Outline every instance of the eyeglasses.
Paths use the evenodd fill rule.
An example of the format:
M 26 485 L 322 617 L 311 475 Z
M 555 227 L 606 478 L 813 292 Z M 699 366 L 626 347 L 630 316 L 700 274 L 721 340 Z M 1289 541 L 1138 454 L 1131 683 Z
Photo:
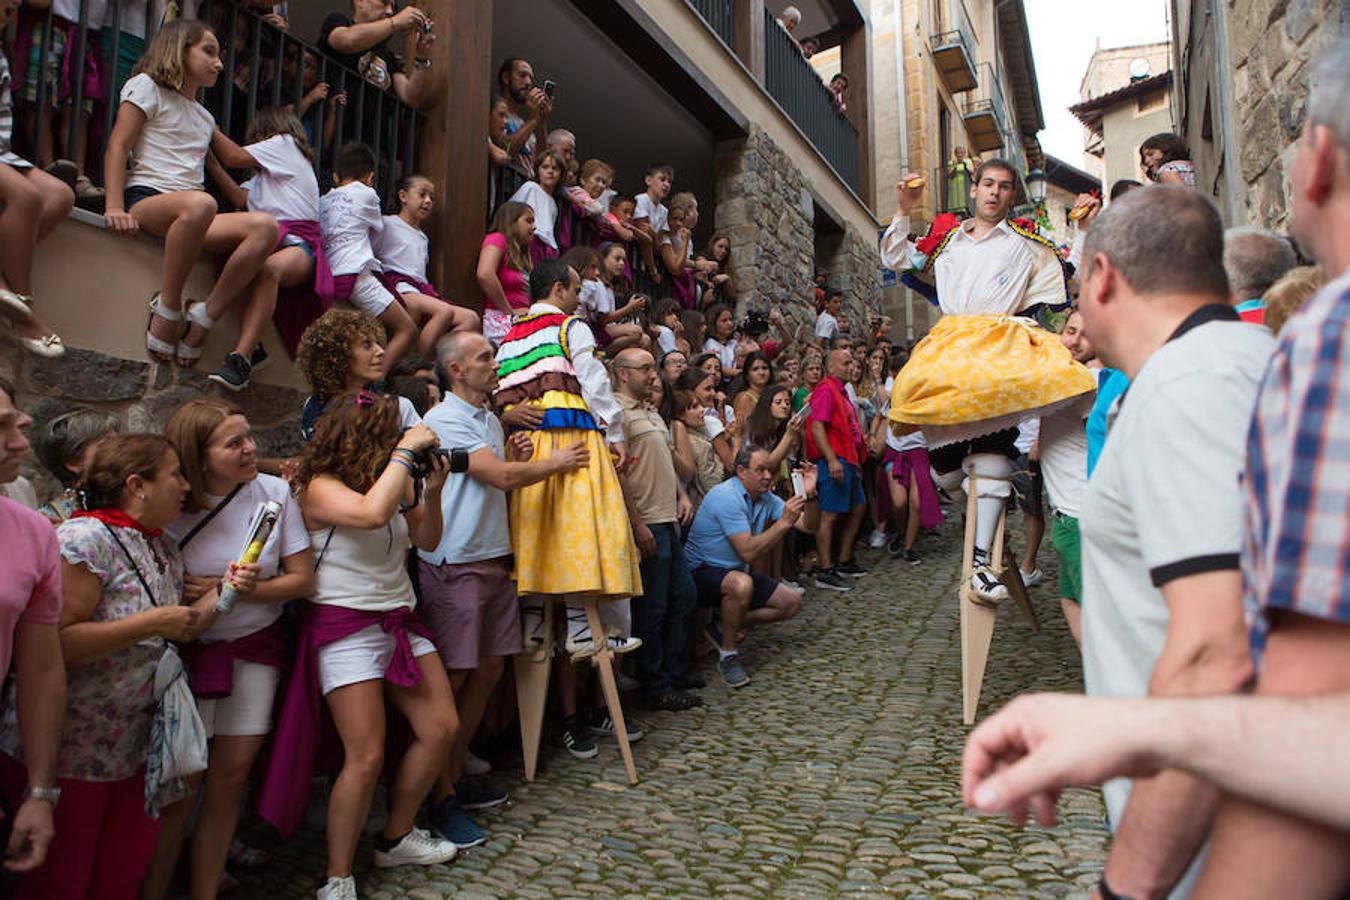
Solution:
M 651 363 L 641 365 L 621 364 L 616 364 L 615 368 L 621 368 L 635 370 L 641 372 L 651 373 L 655 371 L 655 365 Z

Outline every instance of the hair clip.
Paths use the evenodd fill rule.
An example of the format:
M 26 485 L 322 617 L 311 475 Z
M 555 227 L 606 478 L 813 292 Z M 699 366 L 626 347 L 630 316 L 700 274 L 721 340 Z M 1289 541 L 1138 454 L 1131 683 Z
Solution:
M 373 406 L 378 398 L 372 392 L 363 389 L 356 394 L 355 401 L 355 405 L 359 408 L 363 408 Z

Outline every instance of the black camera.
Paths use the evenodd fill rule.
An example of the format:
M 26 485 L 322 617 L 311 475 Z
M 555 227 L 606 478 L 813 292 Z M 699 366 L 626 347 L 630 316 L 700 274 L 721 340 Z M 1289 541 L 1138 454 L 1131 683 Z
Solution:
M 757 340 L 770 330 L 770 321 L 767 313 L 761 310 L 749 309 L 737 330 L 743 335 Z
M 469 466 L 469 450 L 462 448 L 452 448 L 448 450 L 439 448 L 430 448 L 415 454 L 415 460 L 412 465 L 412 473 L 415 478 L 424 479 L 430 475 L 434 468 L 435 457 L 440 457 L 448 460 L 450 473 L 462 473 L 467 471 Z

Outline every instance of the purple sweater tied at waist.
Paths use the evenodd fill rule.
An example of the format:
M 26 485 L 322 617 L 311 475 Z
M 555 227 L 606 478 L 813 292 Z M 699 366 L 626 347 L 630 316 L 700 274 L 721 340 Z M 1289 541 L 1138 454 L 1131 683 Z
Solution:
M 238 659 L 284 669 L 287 663 L 284 630 L 279 619 L 271 625 L 243 637 L 229 641 L 199 642 L 188 646 L 184 655 L 193 692 L 199 699 L 216 699 L 231 696 L 233 688 L 233 662 Z
M 295 667 L 288 685 L 259 802 L 259 813 L 285 836 L 291 834 L 302 819 L 310 788 L 310 780 L 321 730 L 321 686 L 317 666 L 319 649 L 376 624 L 396 638 L 395 651 L 385 673 L 385 680 L 402 687 L 419 684 L 421 677 L 408 636 L 410 632 L 431 640 L 432 636 L 408 606 L 384 612 L 369 612 L 328 605 L 309 603 L 303 618 Z

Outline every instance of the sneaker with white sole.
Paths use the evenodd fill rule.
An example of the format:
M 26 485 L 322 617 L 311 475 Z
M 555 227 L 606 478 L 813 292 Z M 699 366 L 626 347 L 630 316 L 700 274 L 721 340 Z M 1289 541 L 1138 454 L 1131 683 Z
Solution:
M 874 529 L 869 536 L 868 545 L 871 549 L 879 549 L 885 546 L 887 542 L 887 537 L 885 532 L 878 529 Z
M 598 749 L 592 737 L 589 726 L 577 716 L 564 717 L 563 724 L 563 744 L 566 750 L 574 757 L 580 759 L 589 759 L 595 757 L 598 753 Z
M 849 592 L 853 590 L 853 583 L 832 569 L 817 569 L 814 578 L 814 584 L 816 588 L 842 592 Z
M 353 876 L 339 877 L 330 877 L 325 884 L 316 892 L 316 900 L 358 900 L 355 880 Z
M 1008 597 L 1008 592 L 1006 587 L 994 574 L 988 565 L 980 564 L 974 570 L 971 581 L 971 586 L 977 600 L 981 601 L 987 604 L 997 604 Z
M 374 863 L 377 868 L 388 868 L 406 865 L 434 865 L 449 862 L 456 856 L 457 849 L 454 843 L 415 826 L 393 847 L 385 851 L 376 849 L 374 855 Z
M 237 393 L 249 387 L 252 373 L 251 363 L 240 354 L 236 352 L 231 352 L 225 358 L 217 372 L 207 376 L 211 381 Z
M 719 669 L 726 685 L 732 688 L 739 688 L 747 685 L 751 682 L 740 661 L 738 653 L 732 653 L 719 659 Z
M 1038 585 L 1044 582 L 1045 578 L 1043 571 L 1038 568 L 1029 573 L 1021 570 L 1019 566 L 1019 572 L 1021 576 L 1024 586 L 1029 589 Z
M 598 719 L 589 725 L 592 735 L 615 737 L 617 731 L 613 719 L 607 712 L 598 714 Z M 625 729 L 630 744 L 640 741 L 644 735 L 642 729 L 632 720 L 625 716 Z

